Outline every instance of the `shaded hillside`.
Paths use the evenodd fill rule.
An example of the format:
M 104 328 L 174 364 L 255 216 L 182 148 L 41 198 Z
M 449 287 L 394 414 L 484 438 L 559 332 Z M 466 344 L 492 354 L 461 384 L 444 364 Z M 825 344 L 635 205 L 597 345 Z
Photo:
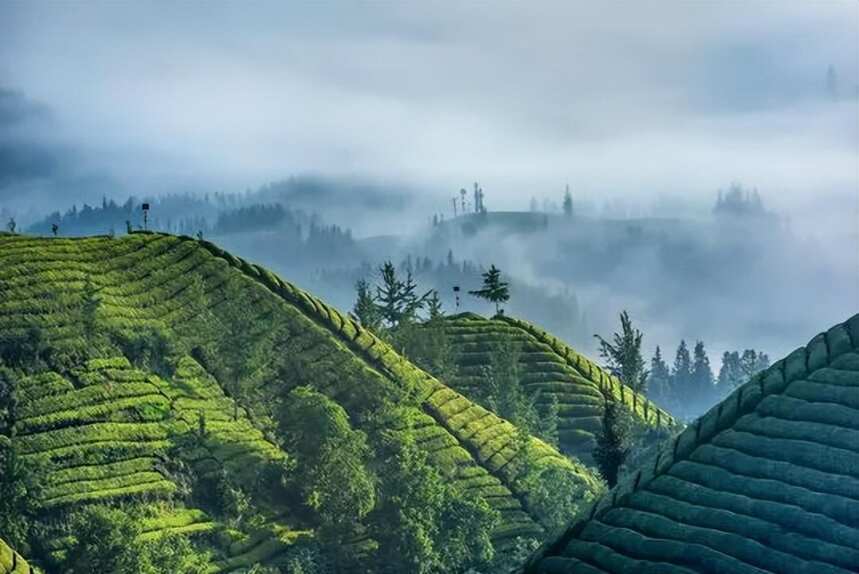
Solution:
M 592 508 L 589 519 L 575 525 L 530 566 L 529 573 L 651 572 L 844 573 L 859 571 L 859 314 L 827 331 L 750 380 L 680 434 L 669 447 L 629 476 Z
M 283 466 L 294 457 L 278 424 L 278 408 L 290 391 L 304 385 L 321 393 L 348 416 L 348 425 L 366 435 L 375 453 L 384 441 L 395 444 L 413 441 L 436 473 L 466 498 L 484 501 L 500 515 L 491 537 L 499 553 L 518 548 L 523 539 L 541 540 L 556 523 L 545 497 L 547 477 L 561 472 L 577 485 L 574 499 L 586 500 L 602 487 L 590 473 L 534 438 L 523 441 L 516 429 L 410 364 L 350 319 L 265 270 L 238 259 L 207 242 L 153 233 L 137 233 L 121 238 L 46 239 L 0 234 L 0 324 L 5 378 L 10 379 L 17 396 L 10 432 L 14 451 L 42 477 L 36 519 L 54 523 L 88 504 L 125 502 L 141 528 L 140 539 L 153 539 L 162 534 L 193 535 L 199 546 L 212 553 L 210 572 L 226 571 L 282 557 L 298 541 L 313 538 L 319 526 L 314 515 L 296 504 L 293 494 L 278 487 Z M 250 498 L 250 510 L 238 517 L 220 514 L 197 492 L 220 480 Z M 74 533 L 45 529 L 32 542 L 46 562 L 62 563 L 75 542 Z M 387 459 L 377 453 L 370 462 L 382 483 L 379 496 L 384 496 Z M 349 543 L 372 555 L 375 545 L 369 530 Z
M 590 463 L 596 434 L 600 430 L 606 401 L 622 402 L 642 422 L 655 427 L 672 426 L 675 422 L 670 415 L 558 339 L 529 323 L 506 316 L 498 316 L 488 319 L 470 312 L 446 318 L 441 324 L 450 342 L 458 373 L 449 383 L 469 397 L 480 397 L 495 350 L 518 353 L 518 372 L 520 383 L 529 395 L 536 396 L 538 410 L 545 416 L 553 400 L 557 402 L 559 446 L 561 450 Z
M 30 574 L 36 571 L 16 552 L 8 546 L 0 538 L 0 574 Z

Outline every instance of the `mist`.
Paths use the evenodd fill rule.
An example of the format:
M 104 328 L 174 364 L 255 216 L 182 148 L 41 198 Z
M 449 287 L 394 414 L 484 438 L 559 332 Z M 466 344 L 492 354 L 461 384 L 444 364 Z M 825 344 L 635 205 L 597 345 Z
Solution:
M 252 4 L 7 3 L 0 6 L 0 215 L 46 233 L 49 214 L 109 200 L 227 195 L 240 198 L 203 205 L 170 199 L 157 216 L 162 229 L 205 234 L 248 259 L 264 263 L 346 309 L 352 304 L 354 280 L 367 276 L 385 259 L 431 258 L 434 270 L 417 279 L 441 292 L 450 312 L 454 305 L 450 282 L 478 282 L 481 268 L 495 262 L 514 282 L 510 308 L 593 353 L 593 333 L 610 333 L 621 309 L 628 309 L 646 334 L 647 351 L 661 344 L 668 354 L 681 338 L 706 341 L 714 364 L 723 350 L 755 347 L 779 356 L 857 310 L 859 297 L 859 4 L 839 3 L 650 3 L 646 5 L 565 3 L 442 4 L 258 3 Z M 463 235 L 451 201 L 477 180 L 484 190 L 488 212 L 530 212 L 532 197 L 547 229 L 526 232 L 503 225 L 489 225 Z M 718 191 L 736 182 L 759 191 L 769 216 L 763 220 L 726 221 L 712 214 Z M 278 204 L 291 211 L 279 227 L 218 233 L 220 213 L 256 204 Z M 131 211 L 116 214 L 62 228 L 70 234 L 122 230 Z M 575 219 L 564 221 L 559 208 L 567 184 L 574 198 Z M 436 270 L 451 251 L 459 272 Z M 459 310 L 489 311 L 467 297 Z

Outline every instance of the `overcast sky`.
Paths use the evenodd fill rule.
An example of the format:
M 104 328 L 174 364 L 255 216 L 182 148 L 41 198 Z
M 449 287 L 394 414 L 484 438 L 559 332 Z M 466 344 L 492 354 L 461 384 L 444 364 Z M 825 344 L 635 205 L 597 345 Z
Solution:
M 479 178 L 495 206 L 524 208 L 532 194 L 555 193 L 567 181 L 581 195 L 647 197 L 668 191 L 707 199 L 734 179 L 758 187 L 773 202 L 801 209 L 826 194 L 855 195 L 859 186 L 859 119 L 856 100 L 859 80 L 859 2 L 848 0 L 745 2 L 341 2 L 245 3 L 3 2 L 0 11 L 0 202 L 40 193 L 73 201 L 87 189 L 167 191 L 189 184 L 236 191 L 295 174 L 312 173 L 403 181 L 443 197 Z M 829 65 L 837 72 L 836 101 L 826 91 Z M 38 186 L 56 177 L 74 179 L 75 185 Z

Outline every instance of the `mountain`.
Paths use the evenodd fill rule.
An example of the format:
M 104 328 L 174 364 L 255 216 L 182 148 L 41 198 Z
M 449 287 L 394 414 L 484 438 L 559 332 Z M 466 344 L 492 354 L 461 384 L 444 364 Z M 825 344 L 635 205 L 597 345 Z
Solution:
M 553 402 L 557 405 L 559 445 L 562 451 L 591 464 L 596 434 L 601 428 L 606 401 L 617 401 L 626 405 L 637 420 L 648 426 L 670 428 L 675 424 L 674 419 L 666 412 L 557 338 L 528 322 L 503 315 L 487 318 L 471 313 L 463 313 L 443 319 L 441 326 L 450 343 L 457 374 L 445 381 L 470 398 L 482 397 L 487 380 L 486 372 L 492 369 L 493 353 L 497 350 L 503 353 L 514 353 L 518 359 L 518 380 L 526 394 L 536 397 L 537 412 L 546 417 Z
M 554 573 L 630 572 L 845 573 L 859 571 L 859 378 L 859 314 L 827 331 L 753 378 L 683 431 L 668 447 L 629 476 L 592 508 L 589 518 L 573 525 L 564 535 L 534 560 L 527 572 Z
M 558 479 L 575 490 L 569 509 L 594 497 L 603 486 L 590 470 L 516 429 L 408 362 L 368 331 L 313 296 L 205 241 L 140 231 L 123 237 L 43 238 L 0 234 L 0 381 L 8 388 L 5 419 L 0 426 L 9 453 L 39 479 L 27 515 L 32 524 L 25 552 L 52 573 L 75 557 L 79 534 L 73 527 L 82 511 L 125 513 L 138 541 L 191 537 L 198 551 L 209 553 L 206 572 L 228 572 L 257 563 L 278 563 L 298 548 L 315 550 L 323 559 L 331 551 L 320 496 L 351 492 L 352 479 L 336 483 L 312 470 L 368 474 L 370 504 L 349 539 L 338 539 L 337 549 L 348 547 L 366 569 L 398 555 L 375 539 L 388 533 L 371 522 L 376 511 L 410 516 L 403 499 L 415 493 L 388 494 L 410 479 L 409 467 L 439 478 L 437 496 L 493 515 L 491 540 L 506 570 L 516 566 L 512 554 L 545 537 L 560 524 L 557 500 L 546 500 Z M 328 427 L 303 426 L 304 414 L 331 427 L 344 449 L 321 461 L 310 455 Z M 446 530 L 419 524 L 422 547 L 441 544 Z M 347 469 L 336 468 L 341 453 Z

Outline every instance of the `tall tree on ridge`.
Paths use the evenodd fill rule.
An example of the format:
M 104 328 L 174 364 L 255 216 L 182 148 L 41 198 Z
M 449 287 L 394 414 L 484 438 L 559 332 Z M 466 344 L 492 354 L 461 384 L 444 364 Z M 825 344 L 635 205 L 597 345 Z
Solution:
M 666 404 L 672 399 L 671 377 L 669 368 L 662 356 L 661 348 L 657 345 L 655 353 L 651 360 L 651 366 L 648 381 L 648 394 L 656 401 Z
M 503 314 L 503 310 L 500 308 L 500 304 L 509 300 L 509 294 L 508 283 L 501 281 L 500 271 L 493 263 L 488 271 L 482 274 L 484 280 L 483 287 L 477 290 L 469 291 L 469 294 L 482 298 L 494 303 L 496 308 L 496 314 Z
M 641 350 L 643 333 L 632 325 L 628 312 L 625 310 L 620 313 L 621 327 L 621 332 L 613 334 L 611 343 L 599 335 L 593 335 L 598 339 L 600 346 L 600 355 L 606 360 L 608 369 L 626 384 L 635 390 L 641 392 L 645 392 L 648 374 Z

